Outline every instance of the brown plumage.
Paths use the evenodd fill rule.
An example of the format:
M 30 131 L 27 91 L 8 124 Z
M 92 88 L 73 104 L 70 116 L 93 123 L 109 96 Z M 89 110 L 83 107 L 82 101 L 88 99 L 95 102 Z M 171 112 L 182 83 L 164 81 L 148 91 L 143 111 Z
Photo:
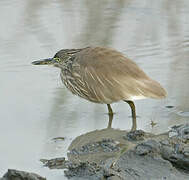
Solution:
M 121 53 L 113 49 L 101 47 L 88 47 L 81 49 L 64 49 L 59 51 L 53 58 L 40 61 L 33 62 L 33 64 L 53 64 L 61 69 L 61 78 L 66 87 L 74 94 L 93 102 L 98 103 L 108 104 L 109 114 L 112 114 L 111 106 L 109 104 L 122 100 L 123 100 L 129 104 L 132 110 L 133 122 L 132 130 L 136 130 L 136 117 L 134 103 L 131 101 L 139 99 L 150 98 L 160 99 L 165 97 L 166 93 L 159 83 L 149 78 L 133 61 L 126 57 Z

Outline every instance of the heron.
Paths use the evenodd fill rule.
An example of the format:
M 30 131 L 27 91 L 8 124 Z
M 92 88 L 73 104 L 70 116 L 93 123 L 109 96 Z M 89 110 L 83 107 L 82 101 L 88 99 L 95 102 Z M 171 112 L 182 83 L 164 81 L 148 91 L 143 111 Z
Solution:
M 137 129 L 136 114 L 135 106 L 134 101 L 136 100 L 150 98 L 161 99 L 166 97 L 166 92 L 164 88 L 156 81 L 152 79 L 132 60 L 127 57 L 122 53 L 114 49 L 106 47 L 85 47 L 87 48 L 73 49 L 63 49 L 57 52 L 54 57 L 31 62 L 34 65 L 52 65 L 61 69 L 60 75 L 61 79 L 64 84 L 73 94 L 78 96 L 87 100 L 95 103 L 106 104 L 108 108 L 108 113 L 110 117 L 113 117 L 113 111 L 111 107 L 111 104 L 119 101 L 123 101 L 129 104 L 131 109 L 132 119 L 132 126 L 131 131 L 135 131 Z M 109 119 L 109 124 L 111 124 L 110 119 L 112 122 L 112 118 Z

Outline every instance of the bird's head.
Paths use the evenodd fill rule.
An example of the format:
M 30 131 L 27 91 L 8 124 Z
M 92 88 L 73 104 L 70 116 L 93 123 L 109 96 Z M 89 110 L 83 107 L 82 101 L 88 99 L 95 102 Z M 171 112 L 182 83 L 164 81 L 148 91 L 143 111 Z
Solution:
M 61 68 L 67 60 L 71 57 L 76 53 L 81 51 L 83 49 L 63 49 L 59 51 L 53 56 L 55 57 L 44 59 L 42 59 L 37 61 L 33 61 L 32 64 L 35 65 L 52 65 L 56 67 L 60 67 Z

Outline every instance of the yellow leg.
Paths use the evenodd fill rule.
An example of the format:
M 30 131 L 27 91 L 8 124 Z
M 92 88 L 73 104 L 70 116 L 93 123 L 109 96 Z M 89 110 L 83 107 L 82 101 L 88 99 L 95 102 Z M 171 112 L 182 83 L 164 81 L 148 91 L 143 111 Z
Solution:
M 131 109 L 132 115 L 132 126 L 131 131 L 136 131 L 137 126 L 136 119 L 136 115 L 135 106 L 133 101 L 124 101 L 128 103 Z
M 113 115 L 113 111 L 110 105 L 111 104 L 107 104 L 108 110 L 109 120 L 108 124 L 108 128 L 111 128 L 112 126 Z
M 109 115 L 113 115 L 113 111 L 110 105 L 111 104 L 107 104 L 108 109 L 108 113 Z

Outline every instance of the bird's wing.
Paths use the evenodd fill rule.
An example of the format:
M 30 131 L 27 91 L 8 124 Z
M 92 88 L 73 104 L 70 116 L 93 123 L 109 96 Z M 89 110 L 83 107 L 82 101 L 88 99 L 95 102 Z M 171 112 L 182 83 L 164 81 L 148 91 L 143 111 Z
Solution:
M 125 57 L 120 53 L 114 50 L 106 48 L 90 48 L 83 51 L 89 51 L 87 52 L 81 52 L 77 57 L 76 61 L 79 66 L 79 70 L 77 70 L 77 74 L 79 74 L 80 78 L 84 83 L 85 89 L 93 99 L 97 99 L 100 103 L 109 103 L 121 100 L 134 100 L 133 97 L 137 98 L 152 97 L 161 96 L 161 92 L 157 89 L 161 87 L 157 82 L 150 79 L 134 62 L 129 59 Z

